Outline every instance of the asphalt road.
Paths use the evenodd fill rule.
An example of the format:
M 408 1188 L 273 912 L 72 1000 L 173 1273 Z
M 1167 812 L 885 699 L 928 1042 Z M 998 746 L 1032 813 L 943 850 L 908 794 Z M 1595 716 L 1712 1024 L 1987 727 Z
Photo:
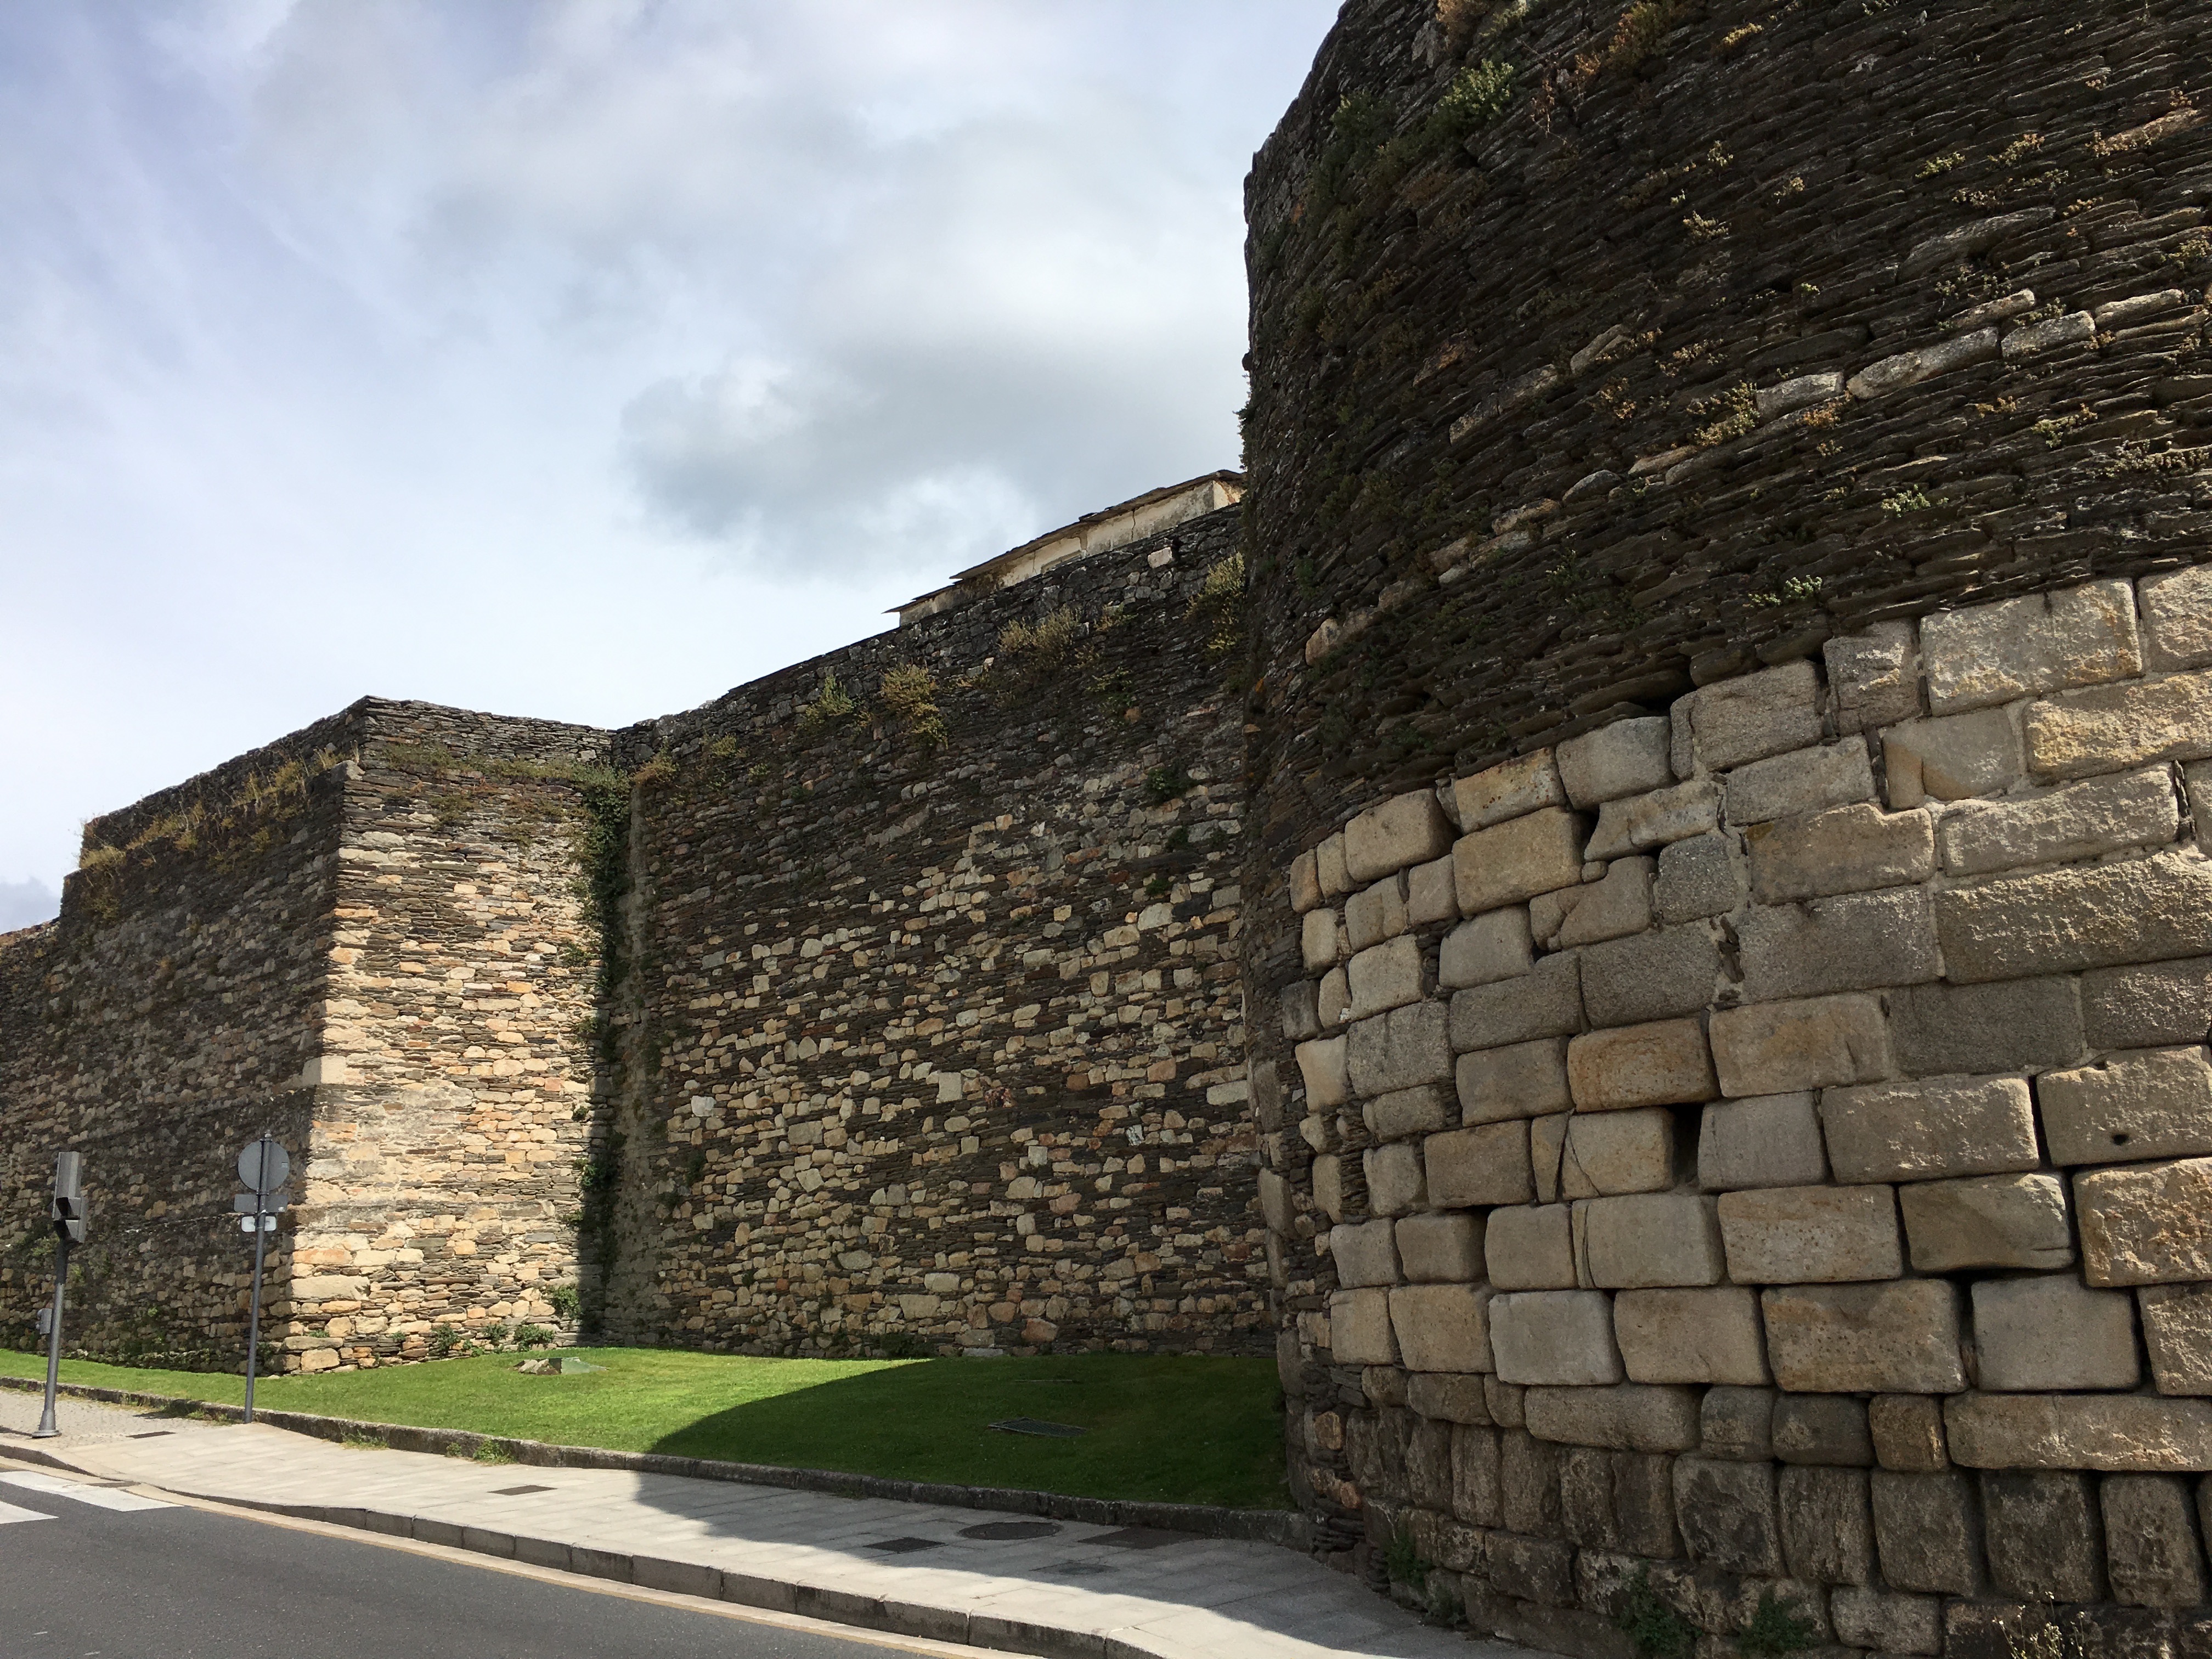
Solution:
M 365 1653 L 399 1659 L 892 1659 L 900 1647 L 793 1630 L 448 1559 L 181 1505 L 100 1507 L 143 1501 L 95 1486 L 0 1469 L 0 1653 L 10 1659 L 361 1659 Z

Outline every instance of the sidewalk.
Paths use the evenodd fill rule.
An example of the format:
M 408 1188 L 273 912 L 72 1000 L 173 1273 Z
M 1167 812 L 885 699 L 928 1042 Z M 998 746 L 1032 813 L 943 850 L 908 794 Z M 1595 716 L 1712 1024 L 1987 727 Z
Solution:
M 1328 1655 L 1376 1656 L 1376 1659 L 1525 1659 L 1525 1650 L 1427 1627 L 1352 1581 L 1279 1546 L 994 1516 L 975 1510 L 614 1471 L 498 1465 L 388 1449 L 350 1448 L 259 1425 L 211 1425 L 137 1410 L 64 1402 L 59 1439 L 32 1441 L 38 1396 L 0 1392 L 0 1456 L 56 1464 L 89 1474 L 671 1590 L 940 1641 L 1082 1659 L 1313 1659 Z

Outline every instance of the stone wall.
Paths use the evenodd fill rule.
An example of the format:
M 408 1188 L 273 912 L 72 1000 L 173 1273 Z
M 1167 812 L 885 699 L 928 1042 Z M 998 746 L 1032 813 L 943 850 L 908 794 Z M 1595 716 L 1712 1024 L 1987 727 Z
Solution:
M 1781 1652 L 1794 1644 L 1949 1656 L 2204 1644 L 2197 1474 L 2212 1465 L 2197 1299 L 2212 1277 L 2200 1163 L 2212 1149 L 2212 879 L 2197 837 L 2212 479 L 2202 444 L 2212 146 L 2191 98 L 2207 65 L 2190 7 L 2087 8 L 2055 30 L 2037 8 L 1638 4 L 1625 11 L 1353 0 L 1250 179 L 1254 401 L 1248 413 L 1255 643 L 1245 966 L 1293 1475 L 1331 1559 L 1519 1640 L 1577 1653 Z

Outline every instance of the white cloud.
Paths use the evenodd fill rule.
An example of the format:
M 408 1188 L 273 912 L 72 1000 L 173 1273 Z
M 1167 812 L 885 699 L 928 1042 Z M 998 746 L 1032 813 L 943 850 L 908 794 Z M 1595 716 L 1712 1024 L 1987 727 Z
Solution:
M 46 921 L 58 914 L 59 895 L 35 878 L 19 882 L 0 882 L 0 933 Z

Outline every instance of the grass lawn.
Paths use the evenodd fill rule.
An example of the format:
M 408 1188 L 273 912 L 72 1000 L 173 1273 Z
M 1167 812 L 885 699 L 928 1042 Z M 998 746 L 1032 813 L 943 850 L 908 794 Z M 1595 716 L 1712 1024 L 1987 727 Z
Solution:
M 257 1405 L 363 1420 L 455 1429 L 549 1442 L 1095 1497 L 1260 1508 L 1286 1508 L 1274 1361 L 1267 1358 L 1094 1354 L 1030 1358 L 828 1361 L 747 1358 L 658 1349 L 562 1350 L 606 1368 L 599 1373 L 538 1377 L 515 1372 L 516 1355 L 489 1355 L 347 1373 L 266 1379 L 257 1387 Z M 242 1403 L 242 1376 L 143 1370 L 65 1360 L 64 1381 L 220 1403 Z M 992 1431 L 990 1421 L 1024 1416 L 1086 1428 L 1081 1438 L 1048 1438 Z M 43 1356 L 0 1350 L 0 1375 L 44 1377 Z

